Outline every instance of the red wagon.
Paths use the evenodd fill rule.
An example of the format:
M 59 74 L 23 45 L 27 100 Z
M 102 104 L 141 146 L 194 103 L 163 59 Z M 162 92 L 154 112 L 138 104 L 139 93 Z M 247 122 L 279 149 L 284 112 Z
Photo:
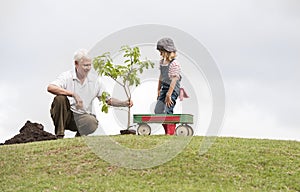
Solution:
M 177 126 L 176 131 L 175 130 L 176 135 L 187 136 L 191 136 L 195 133 L 194 132 L 193 128 L 189 125 L 187 124 L 193 124 L 193 115 L 189 114 L 134 114 L 133 117 L 133 122 L 138 124 L 137 133 L 140 135 L 150 135 L 151 133 L 151 128 L 148 124 L 152 123 L 171 124 L 179 124 L 181 125 Z

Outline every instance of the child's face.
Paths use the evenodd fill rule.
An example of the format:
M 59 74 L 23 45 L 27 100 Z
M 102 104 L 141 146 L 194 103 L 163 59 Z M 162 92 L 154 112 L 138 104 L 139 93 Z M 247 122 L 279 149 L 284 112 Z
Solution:
M 163 55 L 163 51 L 159 50 L 160 54 L 161 57 Z
M 166 56 L 166 52 L 161 50 L 159 50 L 160 54 L 160 56 L 164 59 Z

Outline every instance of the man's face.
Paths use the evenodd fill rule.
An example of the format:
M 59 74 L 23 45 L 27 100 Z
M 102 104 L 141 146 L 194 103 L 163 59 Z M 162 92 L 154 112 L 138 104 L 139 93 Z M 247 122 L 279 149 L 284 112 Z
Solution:
M 78 62 L 78 61 L 75 62 L 75 66 L 77 70 L 78 75 L 83 76 L 87 76 L 88 73 L 91 69 L 91 65 L 92 61 L 91 59 L 87 59 L 86 58 L 82 59 L 82 60 Z

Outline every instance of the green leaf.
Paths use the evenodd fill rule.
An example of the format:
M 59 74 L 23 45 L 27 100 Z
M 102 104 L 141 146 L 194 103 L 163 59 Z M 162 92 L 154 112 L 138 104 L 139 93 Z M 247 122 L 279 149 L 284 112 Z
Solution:
M 142 75 L 143 72 L 143 68 L 140 68 L 139 71 Z
M 107 104 L 105 105 L 103 105 L 101 109 L 102 112 L 108 113 L 108 108 L 109 108 Z
M 138 78 L 136 78 L 135 82 L 136 88 L 140 83 L 140 79 Z

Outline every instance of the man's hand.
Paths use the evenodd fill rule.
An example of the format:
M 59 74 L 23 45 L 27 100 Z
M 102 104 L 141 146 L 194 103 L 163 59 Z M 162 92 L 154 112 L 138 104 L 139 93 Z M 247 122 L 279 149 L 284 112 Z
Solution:
M 80 96 L 75 93 L 73 93 L 72 96 L 75 100 L 76 102 L 76 108 L 79 109 L 83 109 L 83 102 L 81 98 L 79 97 Z
M 128 100 L 130 101 L 126 101 L 126 107 L 127 105 L 130 109 L 133 105 L 133 104 L 132 100 Z

